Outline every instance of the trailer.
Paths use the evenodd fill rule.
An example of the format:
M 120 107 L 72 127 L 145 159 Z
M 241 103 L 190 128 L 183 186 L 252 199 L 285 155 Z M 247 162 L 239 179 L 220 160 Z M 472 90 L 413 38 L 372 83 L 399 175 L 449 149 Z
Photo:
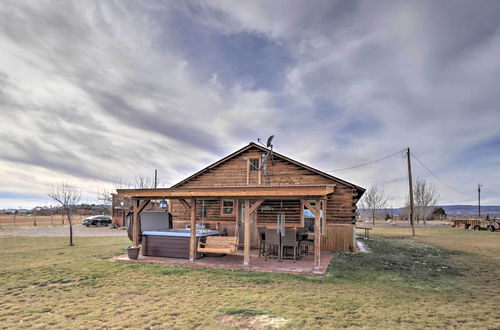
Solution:
M 466 229 L 473 230 L 481 230 L 488 231 L 492 232 L 496 230 L 500 230 L 500 220 L 495 218 L 494 220 L 486 219 L 487 220 L 481 219 L 458 219 L 452 220 L 453 227 Z
M 484 220 L 481 220 L 479 224 L 474 226 L 473 229 L 476 230 L 483 230 L 493 232 L 496 230 L 500 230 L 500 220 L 497 220 L 496 218 L 492 220 L 488 219 Z
M 480 224 L 481 219 L 455 219 L 451 220 L 453 224 L 453 227 L 465 229 L 471 229 Z

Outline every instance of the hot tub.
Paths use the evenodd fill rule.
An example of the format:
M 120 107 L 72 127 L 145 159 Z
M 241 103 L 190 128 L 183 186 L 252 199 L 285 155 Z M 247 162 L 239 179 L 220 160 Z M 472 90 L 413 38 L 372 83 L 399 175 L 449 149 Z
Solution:
M 189 259 L 190 229 L 172 229 L 165 231 L 143 231 L 142 234 L 143 238 L 142 251 L 142 255 L 147 256 L 182 258 Z M 196 246 L 201 238 L 202 241 L 207 236 L 219 235 L 219 232 L 215 230 L 205 229 L 196 229 Z M 196 251 L 196 258 L 200 257 Z
M 190 229 L 169 229 L 171 230 L 163 231 L 145 231 L 141 234 L 144 236 L 155 236 L 178 237 L 190 237 Z M 196 232 L 196 237 L 209 236 L 214 235 L 218 235 L 219 233 L 218 231 L 209 229 L 197 229 Z

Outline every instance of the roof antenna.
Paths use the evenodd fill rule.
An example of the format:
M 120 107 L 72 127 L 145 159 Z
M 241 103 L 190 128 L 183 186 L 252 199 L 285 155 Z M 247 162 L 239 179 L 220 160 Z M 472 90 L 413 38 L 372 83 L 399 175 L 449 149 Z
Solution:
M 260 138 L 257 139 L 257 140 L 262 146 L 266 147 L 267 146 L 263 143 L 262 142 Z
M 267 174 L 267 162 L 270 156 L 271 160 L 271 163 L 274 167 L 273 147 L 272 142 L 274 138 L 274 135 L 271 135 L 267 140 L 265 147 L 268 149 L 266 153 L 262 155 L 261 170 L 267 184 L 269 181 Z M 259 137 L 258 142 L 260 143 L 264 146 Z
M 274 135 L 272 135 L 268 138 L 267 143 L 267 148 L 271 148 L 271 151 L 273 147 L 272 142 L 274 138 Z

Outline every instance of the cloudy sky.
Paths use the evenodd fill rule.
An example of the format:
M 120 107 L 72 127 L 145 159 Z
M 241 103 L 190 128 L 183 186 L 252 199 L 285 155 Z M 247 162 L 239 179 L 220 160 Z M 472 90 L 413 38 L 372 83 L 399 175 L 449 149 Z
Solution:
M 156 167 L 163 185 L 168 186 L 250 142 L 275 134 L 275 150 L 327 172 L 374 160 L 411 146 L 415 155 L 447 185 L 440 183 L 414 160 L 414 175 L 434 182 L 441 195 L 441 204 L 475 204 L 477 184 L 482 183 L 484 204 L 500 205 L 500 1 L 267 1 L 31 1 L 9 0 L 0 2 L 0 207 L 30 207 L 47 204 L 46 186 L 63 180 L 81 186 L 85 201 L 93 201 L 98 187 L 110 188 L 116 179 L 129 180 L 138 175 L 152 176 Z M 375 164 L 333 174 L 364 187 L 383 183 L 393 206 L 400 206 L 406 198 L 405 161 L 399 154 Z

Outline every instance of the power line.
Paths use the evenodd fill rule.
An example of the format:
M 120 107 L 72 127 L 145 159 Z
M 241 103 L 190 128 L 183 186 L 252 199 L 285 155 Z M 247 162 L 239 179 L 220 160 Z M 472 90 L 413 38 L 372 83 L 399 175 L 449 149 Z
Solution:
M 361 167 L 365 166 L 370 165 L 379 161 L 384 160 L 393 156 L 400 154 L 406 150 L 407 149 L 405 149 L 394 153 L 375 160 L 357 165 L 346 168 L 337 169 L 329 171 L 326 172 L 337 172 L 344 171 Z
M 445 186 L 451 190 L 463 195 L 469 195 L 467 194 L 457 190 L 442 180 L 435 174 L 426 166 L 424 165 L 422 161 L 421 162 L 417 156 L 412 152 L 411 153 L 411 154 L 418 162 L 424 168 L 435 178 L 441 183 Z

